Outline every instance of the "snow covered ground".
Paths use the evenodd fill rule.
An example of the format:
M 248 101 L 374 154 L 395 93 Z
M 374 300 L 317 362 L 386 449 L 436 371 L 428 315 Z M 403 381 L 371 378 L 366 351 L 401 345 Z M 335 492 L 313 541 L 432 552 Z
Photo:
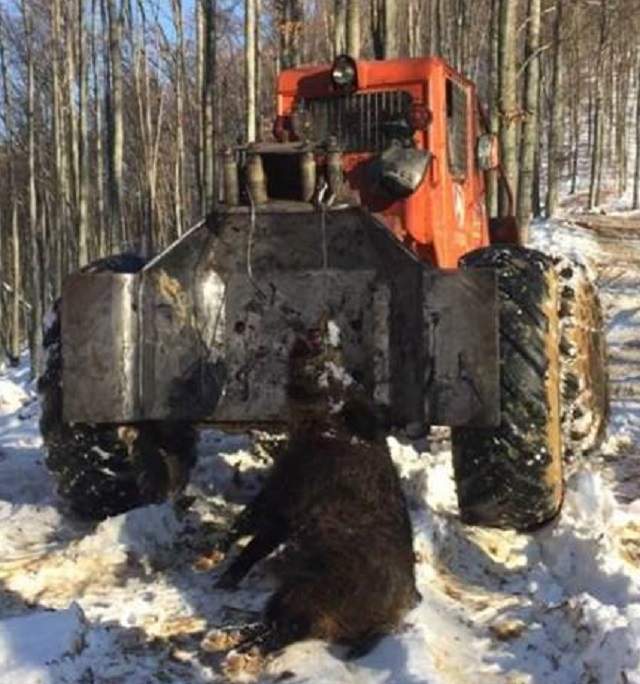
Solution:
M 253 659 L 224 657 L 216 627 L 254 621 L 273 586 L 268 561 L 255 569 L 235 593 L 214 589 L 218 560 L 211 552 L 213 539 L 256 489 L 270 461 L 243 436 L 230 437 L 211 431 L 202 434 L 199 462 L 187 494 L 195 498 L 189 507 L 151 506 L 91 527 L 66 516 L 46 470 L 37 425 L 39 408 L 25 365 L 0 373 L 0 684 L 145 684 L 151 682 L 279 681 L 354 684 L 464 684 L 477 681 L 489 684 L 640 684 L 640 230 L 627 230 L 622 244 L 615 229 L 600 225 L 599 229 L 558 222 L 535 226 L 533 242 L 576 255 L 587 261 L 600 281 L 606 310 L 614 400 L 608 437 L 599 453 L 570 467 L 564 511 L 556 522 L 530 535 L 467 527 L 458 522 L 446 431 L 435 431 L 427 441 L 413 443 L 390 436 L 390 445 L 408 494 L 414 524 L 418 582 L 423 599 L 397 634 L 387 637 L 363 659 L 345 661 L 340 650 L 319 642 L 303 642 L 290 647 L 267 664 L 262 674 Z

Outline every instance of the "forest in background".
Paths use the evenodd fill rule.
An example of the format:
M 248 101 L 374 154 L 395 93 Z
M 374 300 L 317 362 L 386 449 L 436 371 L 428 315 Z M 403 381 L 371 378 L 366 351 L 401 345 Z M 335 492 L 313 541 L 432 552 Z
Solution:
M 28 339 L 35 374 L 41 367 L 42 315 L 58 295 L 64 275 L 95 259 L 126 248 L 156 252 L 181 235 L 215 203 L 219 182 L 220 153 L 225 146 L 270 137 L 275 103 L 275 76 L 281 68 L 328 61 L 345 51 L 362 59 L 439 54 L 476 83 L 493 129 L 500 137 L 503 164 L 517 196 L 517 212 L 522 224 L 539 215 L 552 216 L 557 210 L 561 182 L 587 208 L 597 207 L 608 193 L 632 192 L 634 207 L 640 206 L 640 152 L 640 104 L 640 0 L 243 0 L 0 0 L 0 231 L 0 359 L 15 360 Z M 506 210 L 493 191 L 490 203 L 494 216 Z

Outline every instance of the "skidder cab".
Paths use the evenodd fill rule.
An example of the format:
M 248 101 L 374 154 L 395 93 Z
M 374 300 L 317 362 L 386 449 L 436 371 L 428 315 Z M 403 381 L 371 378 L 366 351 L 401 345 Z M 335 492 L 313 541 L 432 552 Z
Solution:
M 330 374 L 376 403 L 389 426 L 420 428 L 433 424 L 453 426 L 454 461 L 461 513 L 470 522 L 525 528 L 544 522 L 557 513 L 562 495 L 561 463 L 563 422 L 571 413 L 561 410 L 559 291 L 552 259 L 513 244 L 493 245 L 485 204 L 485 171 L 498 165 L 493 138 L 482 133 L 475 86 L 438 58 L 359 62 L 342 55 L 334 63 L 283 71 L 278 81 L 275 141 L 223 152 L 224 196 L 208 217 L 157 257 L 135 269 L 119 268 L 108 260 L 69 277 L 63 290 L 60 327 L 62 360 L 54 378 L 62 406 L 56 438 L 48 440 L 54 471 L 70 473 L 75 462 L 92 463 L 87 424 L 95 434 L 108 429 L 129 437 L 124 448 L 144 444 L 143 471 L 161 460 L 151 453 L 161 438 L 145 439 L 151 426 L 188 426 L 205 421 L 225 428 L 284 427 L 291 421 L 291 351 L 311 340 Z M 593 343 L 590 356 L 595 363 L 601 351 Z
M 475 85 L 454 72 L 440 58 L 358 62 L 343 54 L 330 66 L 307 67 L 283 72 L 279 77 L 274 135 L 278 143 L 252 144 L 238 160 L 241 170 L 238 182 L 231 149 L 225 155 L 225 202 L 230 205 L 253 201 L 297 200 L 317 202 L 322 187 L 329 189 L 325 199 L 364 207 L 422 259 L 440 267 L 455 268 L 461 255 L 490 241 L 484 198 L 484 171 L 498 166 L 494 137 L 481 133 Z

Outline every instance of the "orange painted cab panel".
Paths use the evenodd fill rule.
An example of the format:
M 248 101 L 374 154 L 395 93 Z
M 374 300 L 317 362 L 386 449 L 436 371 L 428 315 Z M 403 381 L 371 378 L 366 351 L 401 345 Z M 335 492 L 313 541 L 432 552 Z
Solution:
M 424 105 L 431 113 L 431 123 L 423 130 L 415 131 L 413 138 L 417 148 L 430 151 L 433 158 L 424 180 L 417 190 L 407 198 L 393 201 L 372 188 L 367 176 L 367 167 L 374 153 L 346 152 L 342 158 L 347 183 L 359 194 L 362 204 L 375 214 L 410 248 L 421 258 L 440 268 L 455 268 L 461 256 L 475 249 L 489 244 L 488 219 L 485 208 L 485 176 L 476 164 L 476 144 L 479 133 L 476 87 L 437 57 L 356 62 L 357 76 L 357 94 L 370 92 L 403 91 L 411 95 L 413 105 Z M 301 100 L 345 96 L 335 88 L 331 79 L 331 64 L 283 71 L 278 78 L 277 115 L 288 118 Z

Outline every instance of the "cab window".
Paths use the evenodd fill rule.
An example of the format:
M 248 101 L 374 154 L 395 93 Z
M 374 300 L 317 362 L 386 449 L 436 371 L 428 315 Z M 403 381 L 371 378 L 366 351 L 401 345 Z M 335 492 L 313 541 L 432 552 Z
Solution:
M 468 102 L 467 93 L 464 87 L 447 78 L 446 87 L 447 140 L 447 148 L 448 164 L 450 172 L 455 178 L 463 180 L 467 176 L 468 162 L 467 125 L 468 118 L 467 113 Z

